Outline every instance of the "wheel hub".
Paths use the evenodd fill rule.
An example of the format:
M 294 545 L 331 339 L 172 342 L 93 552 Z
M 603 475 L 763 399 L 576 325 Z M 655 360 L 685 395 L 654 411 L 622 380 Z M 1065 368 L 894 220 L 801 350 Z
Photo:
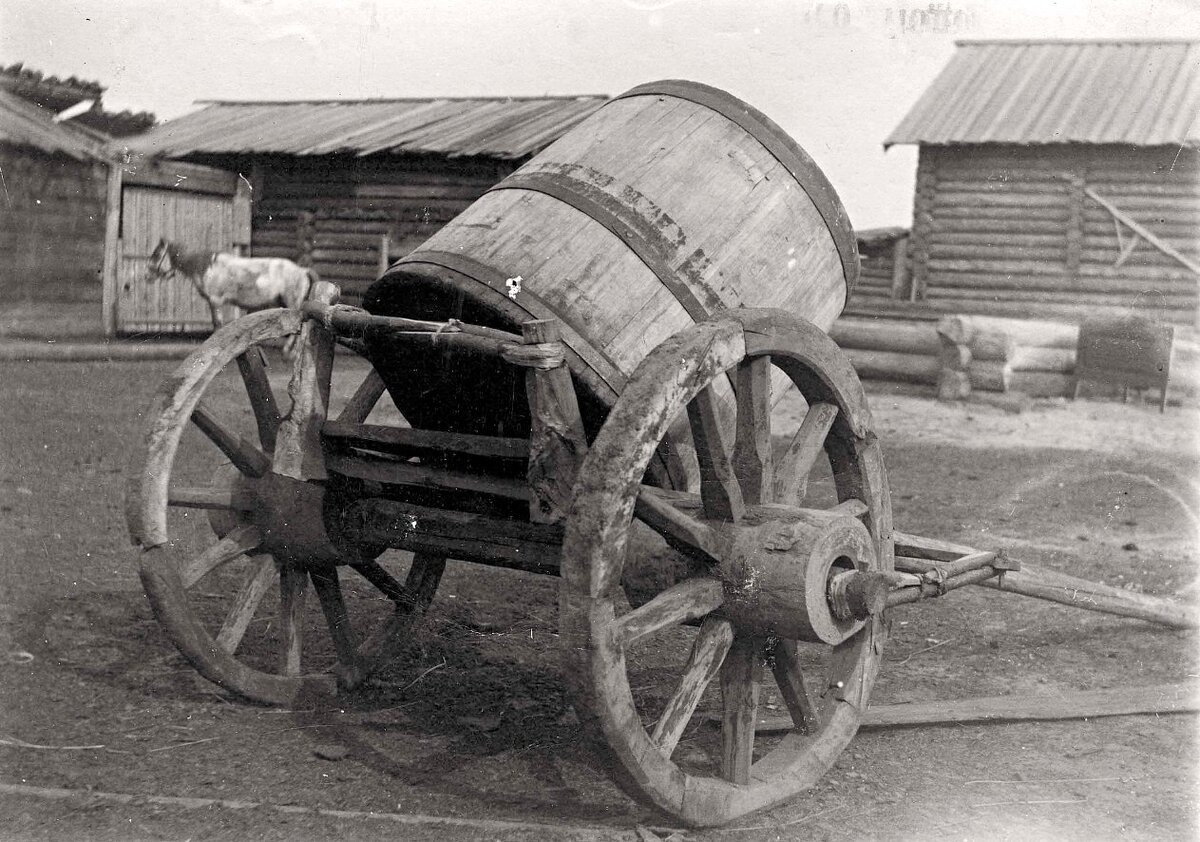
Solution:
M 864 525 L 856 519 L 794 509 L 789 519 L 773 519 L 757 524 L 731 524 L 724 526 L 730 549 L 724 554 L 718 571 L 725 586 L 726 600 L 721 610 L 738 626 L 781 637 L 838 644 L 858 631 L 866 617 L 878 610 L 882 576 L 875 572 L 878 566 L 872 538 Z

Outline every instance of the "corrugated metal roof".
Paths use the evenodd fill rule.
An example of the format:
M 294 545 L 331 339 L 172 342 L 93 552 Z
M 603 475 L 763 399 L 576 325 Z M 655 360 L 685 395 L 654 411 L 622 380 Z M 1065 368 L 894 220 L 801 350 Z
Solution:
M 1200 40 L 1113 40 L 1091 41 L 1045 40 L 957 41 L 958 51 L 884 144 L 1013 143 L 1017 144 L 1098 143 L 1149 145 L 1200 145 Z
M 80 160 L 105 159 L 105 143 L 108 138 L 100 133 L 68 122 L 54 122 L 54 114 L 7 91 L 0 90 L 0 142 L 34 147 L 48 153 L 62 153 Z
M 180 157 L 192 154 L 277 153 L 295 155 L 402 153 L 436 153 L 454 157 L 474 155 L 516 160 L 539 151 L 598 108 L 606 97 L 583 97 L 365 100 L 268 102 L 212 102 L 200 110 L 168 122 L 140 136 L 122 141 L 133 151 L 168 157 Z

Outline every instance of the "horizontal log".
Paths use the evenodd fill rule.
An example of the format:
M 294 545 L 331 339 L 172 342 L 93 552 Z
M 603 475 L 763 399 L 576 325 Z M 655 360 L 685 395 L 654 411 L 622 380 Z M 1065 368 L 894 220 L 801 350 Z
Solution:
M 313 238 L 315 246 L 319 248 L 342 249 L 364 249 L 378 250 L 381 238 L 390 233 L 392 226 L 388 224 L 376 223 L 367 223 L 363 227 L 352 232 L 332 232 L 321 230 L 315 232 Z
M 1067 193 L 1067 185 L 1061 180 L 1048 176 L 1040 178 L 1030 177 L 1017 180 L 1010 179 L 1003 181 L 980 179 L 939 179 L 936 188 L 939 193 L 952 194 L 987 195 L 1048 195 L 1065 197 Z
M 1067 200 L 1065 192 L 1061 195 L 1047 194 L 1036 192 L 1018 194 L 992 193 L 984 191 L 968 192 L 941 191 L 940 186 L 933 193 L 933 205 L 935 214 L 939 207 L 974 208 L 984 207 L 993 208 L 1001 207 L 1018 208 L 1067 208 Z
M 124 171 L 121 182 L 126 185 L 168 188 L 182 192 L 202 192 L 233 196 L 237 189 L 238 177 L 235 173 L 172 160 L 144 158 L 136 169 Z
M 1065 265 L 1067 253 L 1065 238 L 1059 243 L 1051 246 L 1039 245 L 1019 245 L 1014 242 L 999 242 L 988 245 L 976 243 L 948 243 L 942 239 L 929 240 L 928 250 L 929 260 L 1026 260 L 1057 265 Z
M 1151 291 L 1136 293 L 1083 293 L 1066 288 L 1053 291 L 1040 291 L 1026 290 L 1014 295 L 1003 295 L 993 290 L 949 287 L 939 284 L 925 288 L 925 295 L 928 300 L 960 301 L 973 300 L 992 301 L 1002 298 L 1019 299 L 1021 303 L 1032 304 L 1051 303 L 1085 305 L 1120 306 L 1139 308 L 1162 308 L 1180 309 L 1196 305 L 1196 295 L 1161 294 Z
M 935 230 L 926 238 L 926 242 L 949 245 L 1011 246 L 1018 247 L 1064 247 L 1067 239 L 1065 231 L 1054 229 L 1028 233 L 1016 233 L 997 230 L 984 230 Z
M 940 344 L 935 327 L 925 323 L 914 323 L 895 320 L 869 320 L 842 318 L 835 321 L 829 332 L 830 337 L 843 349 L 872 350 L 933 356 L 939 353 Z
M 971 359 L 979 361 L 1007 361 L 1014 349 L 1016 341 L 1004 330 L 987 326 L 968 316 L 955 314 L 941 318 L 937 323 L 936 332 L 950 343 L 966 347 L 970 351 Z
M 315 264 L 326 263 L 335 263 L 339 265 L 356 264 L 365 264 L 377 270 L 379 263 L 378 245 L 373 249 L 337 249 L 314 247 L 311 253 L 311 259 Z
M 1026 276 L 1010 274 L 976 273 L 957 273 L 941 275 L 927 282 L 927 287 L 955 289 L 1054 291 L 1070 291 L 1084 293 L 1114 294 L 1127 293 L 1135 294 L 1153 290 L 1176 295 L 1194 295 L 1200 283 L 1194 276 L 1179 277 L 1180 273 L 1172 273 L 1165 277 L 1147 277 L 1147 273 L 1140 273 L 1140 277 L 1123 271 L 1126 267 L 1114 270 L 1110 267 L 1092 265 L 1085 274 L 1083 266 L 1078 277 Z
M 961 324 L 960 330 L 969 337 L 980 335 L 1003 335 L 1016 346 L 1033 347 L 1076 348 L 1078 336 L 1078 325 L 1042 320 L 999 318 L 983 316 L 962 315 L 953 317 Z
M 370 546 L 384 546 L 544 574 L 558 574 L 563 528 L 560 524 L 537 524 L 464 512 L 431 508 L 390 500 L 371 498 L 356 501 L 337 517 L 340 529 L 351 541 Z
M 451 454 L 511 460 L 527 460 L 529 456 L 529 440 L 522 438 L 506 438 L 377 425 L 359 424 L 337 421 L 326 421 L 321 428 L 322 437 L 328 445 L 362 447 L 396 455 L 423 456 L 438 454 Z
M 973 360 L 968 365 L 967 373 L 970 384 L 973 390 L 993 392 L 1008 392 L 1009 384 L 1008 380 L 1009 374 L 1008 369 L 1004 361 L 994 360 Z
M 925 239 L 957 237 L 961 238 L 976 237 L 987 240 L 996 237 L 1030 238 L 1034 240 L 1065 242 L 1067 227 L 1067 220 L 1041 220 L 1016 217 L 1008 219 L 950 216 L 938 216 L 923 230 Z
M 1197 282 L 1197 275 L 1184 267 L 1178 266 L 1174 268 L 1127 266 L 1115 267 L 1110 264 L 1097 264 L 1084 262 L 1080 265 L 1079 270 L 1080 274 L 1087 277 L 1110 278 L 1124 277 L 1134 279 L 1144 279 L 1151 282 L 1161 280 Z
M 1074 377 L 1069 373 L 1046 371 L 1015 371 L 1009 374 L 1008 387 L 1009 391 L 1022 393 L 1031 397 L 1056 397 L 1071 396 L 1073 392 Z
M 328 280 L 336 283 L 338 278 L 369 281 L 376 279 L 379 273 L 377 265 L 369 264 L 360 265 L 345 263 L 335 263 L 327 261 L 313 262 L 312 266 L 324 280 Z
M 928 269 L 932 272 L 979 272 L 988 273 L 1060 276 L 1066 274 L 1064 265 L 1031 260 L 965 259 L 938 259 L 931 254 L 927 262 Z
M 1149 195 L 1123 194 L 1118 197 L 1105 195 L 1102 187 L 1092 186 L 1089 188 L 1102 198 L 1107 200 L 1120 209 L 1127 212 L 1138 212 L 1152 214 L 1161 212 L 1179 210 L 1200 214 L 1200 194 L 1181 196 L 1162 194 Z M 1091 209 L 1096 206 L 1089 202 L 1085 207 Z
M 1028 225 L 1034 221 L 1063 223 L 1069 218 L 1068 207 L 1026 207 L 997 204 L 982 206 L 944 203 L 930 210 L 936 219 L 951 219 L 964 218 L 978 220 L 1004 220 L 1019 221 Z
M 860 378 L 933 385 L 937 383 L 941 366 L 937 356 L 854 349 L 846 349 L 846 353 Z
M 441 469 L 409 462 L 334 453 L 327 456 L 327 467 L 332 472 L 355 478 L 388 484 L 419 487 L 437 490 L 482 493 L 526 502 L 530 497 L 530 491 L 526 480 L 499 476 L 491 476 L 476 472 L 471 473 Z
M 1064 321 L 1077 321 L 1090 317 L 1129 315 L 1129 307 L 1120 304 L 1104 305 L 1076 305 L 1045 303 L 1039 304 L 1006 298 L 1002 300 L 969 300 L 952 299 L 922 301 L 921 305 L 931 313 L 959 313 L 990 317 L 1028 319 L 1056 319 Z M 1153 312 L 1154 317 L 1168 323 L 1187 325 L 1195 325 L 1197 318 L 1196 308 L 1163 308 Z
M 477 184 L 466 185 L 390 184 L 361 184 L 354 188 L 355 194 L 363 198 L 390 198 L 423 200 L 427 199 L 452 200 L 471 202 L 480 197 L 490 187 Z
M 1068 373 L 1074 370 L 1076 353 L 1075 348 L 1060 348 L 1017 345 L 1008 361 L 1008 367 L 1011 372 L 1045 372 Z

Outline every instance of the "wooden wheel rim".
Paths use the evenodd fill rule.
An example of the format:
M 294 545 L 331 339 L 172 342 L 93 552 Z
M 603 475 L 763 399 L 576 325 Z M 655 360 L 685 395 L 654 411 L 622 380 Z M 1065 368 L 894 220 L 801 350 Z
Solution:
M 253 668 L 220 647 L 193 610 L 179 570 L 179 556 L 172 551 L 167 521 L 169 482 L 182 435 L 207 388 L 225 367 L 255 345 L 296 335 L 303 324 L 299 311 L 278 309 L 249 314 L 213 333 L 159 388 L 148 411 L 148 423 L 144 446 L 139 450 L 130 474 L 126 503 L 126 516 L 132 539 L 144 548 L 140 561 L 140 578 L 155 615 L 179 650 L 203 677 L 250 699 L 269 704 L 287 704 L 312 677 L 274 674 Z M 332 689 L 330 677 L 319 676 L 321 689 Z
M 831 459 L 850 469 L 838 481 L 838 500 L 859 499 L 868 507 L 864 520 L 874 542 L 880 569 L 892 569 L 891 513 L 886 478 L 862 388 L 849 362 L 830 339 L 813 325 L 776 310 L 742 310 L 694 327 L 665 342 L 645 359 L 614 407 L 582 467 L 564 541 L 560 614 L 567 677 L 586 723 L 603 738 L 619 763 L 623 783 L 650 799 L 658 807 L 692 825 L 714 825 L 774 804 L 811 786 L 827 771 L 856 732 L 880 663 L 885 631 L 881 617 L 870 619 L 859 633 L 834 648 L 830 663 L 851 689 L 832 705 L 816 734 L 792 733 L 753 766 L 748 784 L 688 774 L 660 750 L 643 726 L 629 684 L 622 643 L 618 640 L 614 603 L 622 572 L 625 545 L 641 476 L 672 419 L 709 383 L 744 359 L 765 355 L 787 372 L 811 404 L 816 399 L 836 403 L 841 415 L 825 445 Z
M 150 408 L 145 444 L 136 455 L 130 474 L 126 504 L 127 523 L 134 541 L 143 547 L 139 572 L 153 612 L 179 650 L 204 677 L 254 702 L 289 705 L 302 691 L 334 692 L 334 674 L 301 672 L 299 625 L 310 577 L 338 656 L 337 677 L 354 686 L 386 659 L 391 647 L 431 600 L 445 562 L 418 554 L 403 587 L 366 554 L 353 562 L 361 575 L 389 598 L 398 609 L 368 637 L 355 641 L 334 566 L 341 559 L 340 550 L 317 538 L 311 547 L 307 541 L 296 550 L 318 566 L 303 565 L 288 548 L 279 553 L 263 540 L 265 526 L 237 511 L 222 511 L 223 518 L 210 519 L 219 541 L 200 554 L 175 552 L 167 526 L 171 479 L 183 432 L 203 402 L 203 396 L 221 371 L 237 359 L 264 450 L 248 454 L 263 476 L 252 483 L 290 482 L 294 493 L 307 494 L 308 483 L 274 475 L 280 453 L 294 449 L 275 438 L 289 419 L 281 418 L 264 371 L 249 364 L 254 346 L 300 334 L 302 346 L 309 335 L 299 311 L 279 309 L 250 314 L 217 331 L 161 385 Z M 188 594 L 206 573 L 227 562 L 220 559 L 207 568 L 202 561 L 223 544 L 237 545 L 241 541 L 252 559 L 241 591 L 232 597 L 232 609 L 221 632 L 213 637 Z M 237 655 L 238 645 L 265 592 L 276 581 L 289 592 L 279 610 L 286 615 L 279 673 L 250 666 Z M 372 369 L 346 405 L 342 418 L 362 422 L 384 390 Z M 332 369 L 312 369 L 298 359 L 288 388 L 293 400 L 301 368 L 325 384 Z M 244 473 L 246 455 L 240 468 L 217 471 L 217 475 Z M 225 560 L 235 557 L 228 552 L 218 555 Z M 294 405 L 289 417 L 300 411 Z

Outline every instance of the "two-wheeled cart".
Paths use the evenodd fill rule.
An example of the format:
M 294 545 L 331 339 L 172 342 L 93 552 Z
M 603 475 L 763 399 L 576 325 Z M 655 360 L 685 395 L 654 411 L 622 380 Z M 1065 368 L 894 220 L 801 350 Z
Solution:
M 129 484 L 128 522 L 141 554 L 141 577 L 156 615 L 182 653 L 207 679 L 257 702 L 288 704 L 311 684 L 356 688 L 405 646 L 451 559 L 561 576 L 559 626 L 565 676 L 580 719 L 616 759 L 616 776 L 627 788 L 690 825 L 717 824 L 790 797 L 816 783 L 855 735 L 881 664 L 888 608 L 1003 575 L 1012 565 L 994 552 L 949 552 L 913 541 L 898 571 L 886 472 L 863 390 L 850 363 L 826 334 L 859 272 L 854 237 L 836 194 L 808 156 L 768 119 L 726 93 L 688 82 L 664 82 L 637 88 L 607 104 L 500 184 L 376 282 L 360 308 L 338 305 L 336 289 L 321 283 L 303 309 L 252 313 L 218 331 L 164 383 L 149 414 L 149 435 Z M 769 671 L 795 726 L 783 737 L 755 735 L 761 689 Z M 312 585 L 337 663 L 307 665 L 305 596 Z M 677 750 L 701 710 L 719 694 L 719 742 L 711 755 Z M 286 395 L 273 385 L 262 348 L 295 335 L 298 349 Z M 379 558 L 388 547 L 413 553 L 403 582 Z M 362 377 L 334 413 L 336 373 L 347 370 Z M 370 420 L 385 394 L 395 406 L 385 423 Z M 671 673 L 661 664 L 669 643 L 683 649 Z M 651 670 L 655 692 L 630 677 Z

